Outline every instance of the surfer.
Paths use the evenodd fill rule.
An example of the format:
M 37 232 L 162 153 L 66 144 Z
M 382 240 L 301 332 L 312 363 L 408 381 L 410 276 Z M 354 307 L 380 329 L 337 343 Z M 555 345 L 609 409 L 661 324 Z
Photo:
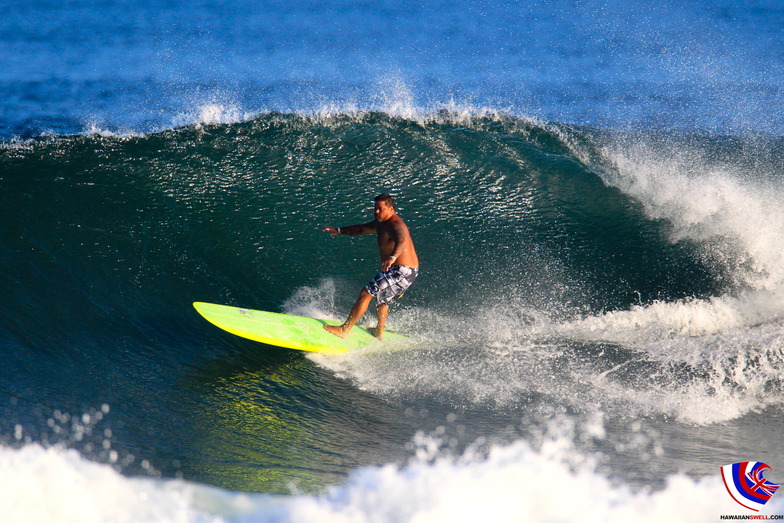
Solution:
M 345 322 L 341 325 L 325 325 L 324 328 L 331 333 L 345 339 L 354 325 L 365 312 L 374 297 L 377 302 L 378 325 L 370 330 L 378 339 L 382 339 L 390 303 L 396 298 L 400 297 L 414 281 L 418 274 L 419 262 L 409 230 L 404 222 L 396 213 L 396 208 L 393 198 L 387 194 L 382 194 L 375 197 L 375 219 L 369 223 L 339 227 L 325 227 L 323 231 L 330 232 L 331 236 L 344 235 L 354 236 L 376 233 L 382 270 L 362 289 Z

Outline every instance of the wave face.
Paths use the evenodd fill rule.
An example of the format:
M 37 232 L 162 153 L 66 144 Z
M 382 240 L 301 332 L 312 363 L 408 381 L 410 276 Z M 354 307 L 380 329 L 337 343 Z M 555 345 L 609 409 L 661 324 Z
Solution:
M 416 465 L 418 480 L 401 471 L 398 481 L 414 486 L 431 474 L 445 478 L 457 469 L 526 472 L 546 444 L 538 437 L 556 418 L 579 424 L 599 416 L 601 429 L 567 436 L 585 459 L 601 455 L 590 474 L 638 487 L 666 488 L 663 478 L 685 470 L 696 476 L 713 475 L 741 447 L 773 460 L 783 442 L 773 427 L 782 414 L 784 278 L 780 238 L 784 230 L 781 141 L 686 134 L 623 133 L 544 123 L 496 112 L 444 111 L 408 116 L 363 111 L 314 114 L 266 113 L 244 121 L 202 123 L 154 134 L 47 137 L 4 145 L 0 152 L 0 239 L 4 246 L 0 260 L 0 344 L 5 358 L 0 370 L 0 433 L 4 461 L 42 462 L 47 475 L 66 459 L 72 472 L 103 477 L 114 469 L 128 476 L 178 477 L 235 491 L 311 493 L 354 477 L 338 497 L 393 480 L 357 467 L 401 462 L 416 452 L 409 441 L 417 431 L 434 432 L 445 442 L 448 464 Z M 190 302 L 203 301 L 336 318 L 344 316 L 379 262 L 373 238 L 330 238 L 321 227 L 370 221 L 374 195 L 391 192 L 415 239 L 422 266 L 419 280 L 390 315 L 389 328 L 417 339 L 417 347 L 401 352 L 370 351 L 338 357 L 310 356 L 264 347 L 220 332 L 197 316 Z M 507 458 L 459 461 L 479 437 Z M 317 502 L 307 498 L 286 502 L 279 499 L 251 512 Z M 105 465 L 93 470 L 62 448 Z M 717 486 L 691 482 L 689 488 L 713 493 Z M 580 485 L 584 478 L 564 471 L 566 481 Z M 133 493 L 143 487 L 111 478 Z M 675 449 L 696 449 L 693 457 L 682 457 Z M 748 430 L 768 436 L 750 443 Z
M 81 0 L 74 2 L 7 2 L 0 23 L 0 507 L 15 521 L 292 521 L 464 519 L 651 520 L 678 513 L 700 522 L 738 512 L 719 479 L 720 466 L 749 459 L 771 464 L 770 480 L 780 484 L 784 302 L 784 214 L 782 9 L 772 2 L 603 0 L 378 2 L 245 0 L 178 2 Z M 369 221 L 375 194 L 393 193 L 415 239 L 423 270 L 416 284 L 391 311 L 388 327 L 417 340 L 409 350 L 370 350 L 339 356 L 304 355 L 257 344 L 221 332 L 194 313 L 196 299 L 341 320 L 378 265 L 374 238 L 330 238 L 322 227 Z M 774 496 L 770 513 L 784 510 Z

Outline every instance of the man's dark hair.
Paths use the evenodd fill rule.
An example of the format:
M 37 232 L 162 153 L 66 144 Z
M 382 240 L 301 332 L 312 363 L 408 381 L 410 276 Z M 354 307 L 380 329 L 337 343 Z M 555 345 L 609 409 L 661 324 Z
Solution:
M 391 206 L 396 212 L 396 206 L 394 201 L 392 197 L 388 194 L 380 194 L 374 198 L 374 202 L 385 202 L 387 206 Z

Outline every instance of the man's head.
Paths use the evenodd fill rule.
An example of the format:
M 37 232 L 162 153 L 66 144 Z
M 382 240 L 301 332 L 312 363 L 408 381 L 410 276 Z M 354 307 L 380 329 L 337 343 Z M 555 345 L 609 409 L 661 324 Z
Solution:
M 380 194 L 374 198 L 375 206 L 375 217 L 377 221 L 382 222 L 387 220 L 396 214 L 396 207 L 393 198 L 387 194 Z

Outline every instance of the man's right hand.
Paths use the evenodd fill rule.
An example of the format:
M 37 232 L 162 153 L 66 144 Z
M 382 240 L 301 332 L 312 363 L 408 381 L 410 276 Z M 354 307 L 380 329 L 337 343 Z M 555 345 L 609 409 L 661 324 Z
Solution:
M 323 230 L 323 231 L 331 233 L 329 234 L 334 237 L 335 236 L 339 235 L 339 228 L 333 227 L 325 227 Z

